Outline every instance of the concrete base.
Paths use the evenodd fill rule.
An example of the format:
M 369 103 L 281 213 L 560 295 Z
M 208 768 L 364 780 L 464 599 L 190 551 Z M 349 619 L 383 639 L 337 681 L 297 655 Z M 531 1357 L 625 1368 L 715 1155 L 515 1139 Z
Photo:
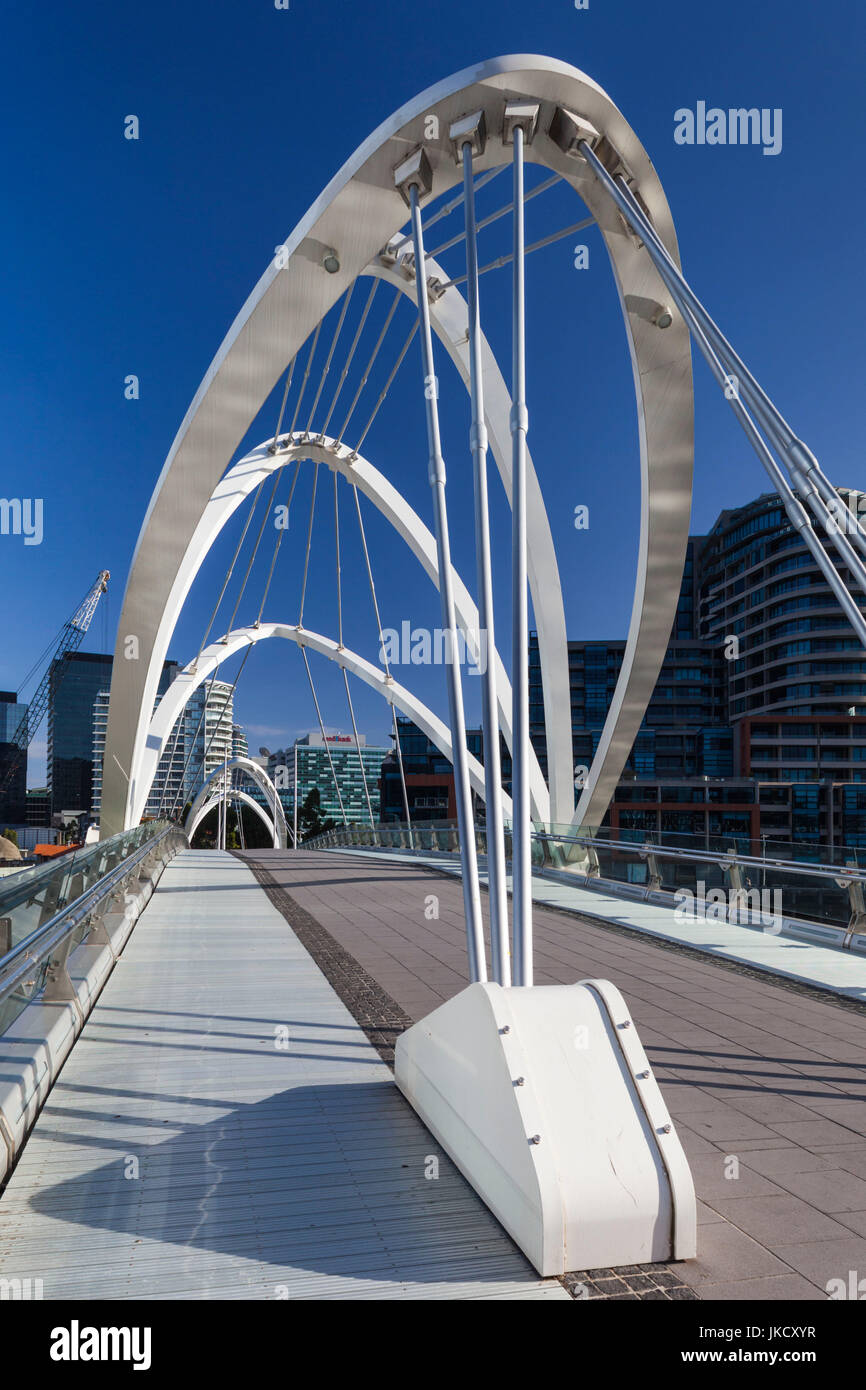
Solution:
M 450 1157 L 542 1275 L 694 1257 L 696 1250 L 696 1209 L 693 1183 L 687 1161 L 621 994 L 607 981 L 587 980 L 575 985 L 504 989 L 496 984 L 474 984 L 405 1032 L 397 1041 L 395 1063 L 396 1083 Z

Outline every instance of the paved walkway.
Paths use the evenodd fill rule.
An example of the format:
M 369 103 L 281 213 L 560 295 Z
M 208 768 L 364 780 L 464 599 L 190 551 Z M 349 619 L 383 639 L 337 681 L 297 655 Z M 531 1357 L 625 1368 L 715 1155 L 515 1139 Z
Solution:
M 675 1267 L 703 1299 L 824 1299 L 827 1280 L 866 1276 L 866 1085 L 864 1011 L 803 987 L 772 982 L 753 969 L 687 951 L 625 926 L 603 925 L 538 905 L 535 912 L 536 982 L 561 984 L 589 976 L 610 977 L 624 992 L 690 1160 L 700 1202 L 699 1258 Z M 461 888 L 455 878 L 403 857 L 399 863 L 366 853 L 264 851 L 248 854 L 288 893 L 285 910 L 306 912 L 387 994 L 398 1009 L 415 1021 L 465 986 L 466 962 Z M 642 915 L 640 906 L 620 903 L 624 915 Z
M 570 1299 L 559 1282 L 541 1280 L 437 1146 L 393 1085 L 392 1075 L 246 866 L 231 855 L 186 850 L 168 866 L 66 1064 L 0 1202 L 0 1278 L 42 1279 L 44 1298 L 109 1299 L 150 1298 Z
M 601 922 L 624 926 L 634 931 L 702 951 L 719 959 L 735 962 L 866 1003 L 866 951 L 853 952 L 749 926 L 696 918 L 678 918 L 672 908 L 627 897 L 620 897 L 603 886 L 588 888 L 568 881 L 565 874 L 534 875 L 531 892 L 535 902 L 573 912 Z M 376 851 L 375 859 L 397 863 L 416 862 L 439 872 L 460 874 L 459 857 L 440 854 L 420 855 Z M 486 885 L 485 859 L 481 857 L 479 871 L 481 882 Z M 340 852 L 362 856 L 371 854 L 366 850 L 348 850 Z M 511 891 L 510 875 L 506 884 Z

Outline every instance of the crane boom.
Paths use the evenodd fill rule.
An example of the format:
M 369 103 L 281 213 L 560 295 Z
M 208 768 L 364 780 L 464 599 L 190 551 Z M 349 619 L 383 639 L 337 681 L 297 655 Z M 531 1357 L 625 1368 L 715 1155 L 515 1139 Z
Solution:
M 40 725 L 48 707 L 51 691 L 51 681 L 52 671 L 64 655 L 78 649 L 90 625 L 101 596 L 107 589 L 110 573 L 103 569 L 71 617 L 66 623 L 40 682 L 11 740 L 17 751 L 13 751 L 0 782 L 0 796 L 6 791 Z M 63 671 L 60 667 L 57 680 L 62 679 Z

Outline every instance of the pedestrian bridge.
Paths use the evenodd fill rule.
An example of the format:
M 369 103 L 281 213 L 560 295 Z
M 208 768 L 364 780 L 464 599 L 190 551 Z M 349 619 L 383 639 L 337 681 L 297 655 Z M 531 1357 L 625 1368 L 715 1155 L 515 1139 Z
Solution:
M 866 1072 L 862 1063 L 866 956 L 829 939 L 733 922 L 684 920 L 658 890 L 538 866 L 533 882 L 537 979 L 549 985 L 598 976 L 613 980 L 625 995 L 692 1168 L 699 1204 L 698 1259 L 541 1279 L 399 1094 L 390 1069 L 396 1035 L 467 985 L 462 891 L 453 850 L 376 845 L 229 853 L 184 848 L 175 830 L 127 832 L 127 854 L 89 885 L 87 861 L 66 892 L 39 890 L 55 910 L 39 927 L 31 878 L 27 937 L 13 930 L 24 906 L 8 907 L 12 947 L 0 963 L 4 1031 L 0 1051 L 3 1136 L 10 1165 L 0 1203 L 0 1277 L 7 1292 L 38 1288 L 44 1298 L 176 1299 L 827 1298 L 829 1282 L 866 1265 Z

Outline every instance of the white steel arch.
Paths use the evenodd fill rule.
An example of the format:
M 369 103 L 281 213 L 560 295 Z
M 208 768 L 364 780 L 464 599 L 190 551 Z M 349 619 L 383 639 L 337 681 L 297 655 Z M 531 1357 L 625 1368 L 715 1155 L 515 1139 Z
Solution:
M 190 808 L 185 824 L 190 840 L 193 832 L 187 828 L 193 822 L 215 787 L 221 787 L 224 776 L 233 771 L 240 771 L 258 785 L 265 795 L 269 806 L 275 807 L 275 818 L 269 822 L 274 839 L 274 847 L 285 848 L 288 843 L 288 828 L 277 789 L 262 767 L 251 759 L 241 756 L 234 756 L 216 768 L 203 783 Z M 196 686 L 189 688 L 189 695 Z
M 374 689 L 414 721 L 448 760 L 452 758 L 451 734 L 447 725 L 411 692 L 366 659 L 325 636 L 293 624 L 264 623 L 234 630 L 224 639 L 205 648 L 195 663 L 191 663 L 177 676 L 163 696 L 151 722 L 147 743 L 146 759 L 133 812 L 140 815 L 154 771 L 167 744 L 176 719 L 193 693 L 219 664 L 252 644 L 272 638 L 281 638 L 314 651 L 339 665 Z M 470 780 L 473 789 L 483 800 L 485 792 L 483 765 L 470 754 L 469 759 Z M 503 815 L 511 817 L 511 798 L 502 791 Z
M 672 220 L 659 180 L 637 137 L 603 90 L 572 66 L 548 58 L 517 55 L 482 63 L 428 89 L 380 126 L 334 178 L 286 242 L 285 266 L 272 261 L 232 326 L 183 421 L 154 492 L 134 556 L 118 631 L 106 743 L 102 831 L 109 834 L 132 822 L 131 808 L 138 790 L 126 785 L 125 772 L 145 732 L 170 634 L 164 612 L 188 543 L 230 458 L 288 362 L 359 273 L 376 273 L 379 254 L 406 222 L 405 207 L 392 173 L 405 154 L 423 144 L 433 172 L 433 197 L 450 190 L 461 177 L 447 135 L 450 124 L 472 109 L 483 109 L 491 137 L 474 162 L 479 175 L 503 162 L 502 126 L 505 101 L 525 99 L 539 104 L 538 131 L 524 155 L 557 173 L 577 190 L 596 220 L 608 250 L 623 311 L 632 362 L 638 414 L 641 473 L 641 526 L 635 598 L 623 667 L 599 747 L 576 813 L 579 819 L 596 824 L 605 811 L 658 676 L 673 621 L 688 534 L 693 446 L 690 345 L 687 326 L 676 312 L 663 333 L 646 306 L 667 304 L 664 284 L 640 241 L 626 227 L 615 203 L 582 159 L 573 159 L 550 132 L 561 110 L 585 117 L 607 139 L 612 156 L 625 168 L 670 256 L 679 259 Z M 570 745 L 566 774 L 564 750 L 548 763 L 558 816 L 566 803 L 565 782 L 572 778 Z M 142 660 L 124 661 L 126 636 L 136 636 Z M 557 593 L 535 595 L 536 612 L 562 600 Z M 438 118 L 442 139 L 424 140 L 430 114 Z
M 426 525 L 387 478 L 360 454 L 352 459 L 350 449 L 329 438 L 310 441 L 301 431 L 282 438 L 275 454 L 269 443 L 258 446 L 234 466 L 218 484 L 192 537 L 166 606 L 166 620 L 173 629 L 190 588 L 213 543 L 233 513 L 270 473 L 302 459 L 323 463 L 355 485 L 378 509 L 413 552 L 432 581 L 438 588 L 438 564 L 435 539 Z M 130 768 L 130 797 L 132 824 L 139 806 L 145 804 L 156 768 L 151 739 L 153 725 L 137 745 Z M 477 657 L 478 610 L 457 571 L 452 572 L 457 617 L 466 637 L 471 658 Z M 495 662 L 500 724 L 507 746 L 511 747 L 511 686 L 499 652 L 487 653 Z M 530 779 L 535 818 L 545 823 L 552 820 L 550 798 L 536 755 L 531 750 Z
M 184 830 L 190 844 L 200 825 L 210 812 L 219 806 L 223 798 L 221 791 L 211 793 L 206 801 L 197 808 L 194 818 L 191 810 L 184 825 Z M 280 848 L 279 839 L 272 820 L 262 806 L 246 792 L 240 789 L 233 789 L 230 794 L 230 799 L 235 801 L 240 800 L 250 807 L 264 823 L 272 840 L 274 848 Z

